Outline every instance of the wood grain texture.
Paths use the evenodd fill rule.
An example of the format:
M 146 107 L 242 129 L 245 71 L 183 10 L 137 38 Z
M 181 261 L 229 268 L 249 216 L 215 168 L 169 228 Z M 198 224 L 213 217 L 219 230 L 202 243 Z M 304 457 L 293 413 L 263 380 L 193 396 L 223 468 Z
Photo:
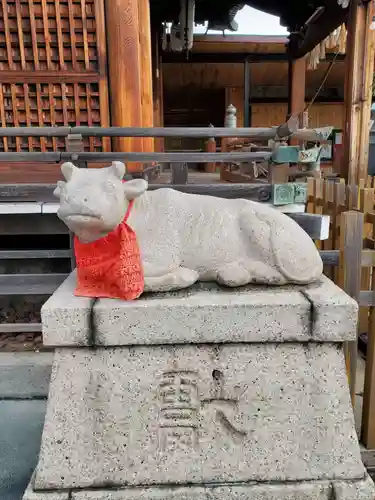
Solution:
M 272 186 L 268 184 L 230 184 L 225 183 L 221 184 L 203 184 L 171 185 L 167 186 L 179 191 L 189 193 L 216 196 L 229 199 L 243 198 L 263 202 L 267 202 L 271 200 L 271 196 Z M 55 188 L 55 184 L 0 184 L 0 200 L 4 202 L 16 202 L 14 201 L 28 202 L 32 201 L 37 202 L 56 202 L 56 198 L 52 194 Z M 167 187 L 165 184 L 149 184 L 148 190 L 153 190 Z
M 29 127 L 55 128 L 55 135 L 59 126 L 78 124 L 84 126 L 109 126 L 108 95 L 104 5 L 104 0 L 0 0 L 0 22 L 5 29 L 0 34 L 0 39 L 9 50 L 0 50 L 0 68 L 1 72 L 0 93 L 0 118 L 2 127 Z M 64 141 L 52 135 L 27 137 L 22 135 L 0 140 L 0 151 L 24 152 L 28 151 L 41 152 L 64 151 Z M 90 151 L 110 150 L 110 138 L 85 138 L 85 148 Z M 5 178 L 1 177 L 3 170 L 7 170 L 7 165 L 1 164 L 0 169 L 0 182 L 5 182 L 11 178 L 8 170 Z M 20 174 L 15 171 L 13 180 Z
M 142 127 L 153 127 L 153 91 L 152 68 L 151 41 L 150 0 L 138 0 L 138 16 L 139 38 L 139 55 L 140 59 L 139 63 L 140 76 L 141 109 Z M 154 151 L 154 139 L 149 137 L 142 138 L 142 150 L 146 152 Z
M 372 100 L 372 81 L 374 65 L 374 32 L 369 29 L 374 13 L 374 7 L 373 2 L 351 2 L 350 6 L 348 22 L 347 48 L 345 84 L 345 103 L 343 155 L 343 160 L 341 174 L 349 184 L 359 184 L 360 180 L 367 177 L 369 140 L 368 142 L 370 111 Z
M 281 126 L 266 127 L 242 128 L 208 127 L 101 127 L 97 126 L 93 127 L 81 126 L 74 127 L 60 126 L 57 128 L 49 126 L 37 127 L 0 127 L 0 137 L 25 137 L 29 136 L 36 137 L 61 137 L 71 134 L 80 134 L 85 137 L 119 137 L 130 138 L 149 137 L 200 138 L 221 138 L 225 137 L 240 138 L 245 138 L 266 141 L 270 139 L 275 139 Z M 315 130 L 298 130 L 292 135 L 300 140 L 311 141 L 318 140 Z
M 141 81 L 140 61 L 139 24 L 138 0 L 106 0 L 105 4 L 106 10 L 106 19 L 108 46 L 109 84 L 111 99 L 111 120 L 113 126 L 142 126 L 141 99 Z M 130 137 L 112 141 L 114 151 L 142 151 L 142 140 Z M 130 165 L 131 169 L 139 170 L 139 165 Z
M 372 268 L 369 291 L 361 291 L 361 298 L 362 304 L 370 307 L 369 311 L 368 322 L 366 360 L 363 404 L 362 417 L 362 439 L 367 448 L 375 448 L 375 275 L 374 268 Z M 375 249 L 371 250 L 364 250 L 369 254 L 368 265 L 375 265 Z M 372 239 L 375 240 L 375 225 L 372 223 Z
M 164 121 L 163 94 L 163 70 L 160 49 L 160 36 L 159 27 L 152 27 L 152 66 L 153 88 L 153 118 L 155 127 L 163 127 Z M 161 153 L 164 149 L 164 140 L 160 138 L 155 140 L 155 150 Z
M 354 299 L 358 302 L 361 288 L 362 243 L 362 239 L 364 223 L 364 214 L 353 211 L 349 211 L 342 214 L 342 222 L 340 238 L 340 258 L 344 267 L 343 272 L 343 289 Z M 346 357 L 348 369 L 349 381 L 351 395 L 353 406 L 355 403 L 355 389 L 357 361 L 357 341 L 346 343 Z
M 301 58 L 292 62 L 292 75 L 291 88 L 290 103 L 291 115 L 296 116 L 300 116 L 305 109 L 305 99 L 306 77 L 306 58 Z
M 102 127 L 110 127 L 110 113 L 109 92 L 109 88 L 107 68 L 107 47 L 106 28 L 105 17 L 104 0 L 96 0 L 94 6 L 94 11 L 96 27 L 96 44 L 98 63 L 97 69 L 99 76 L 99 97 L 100 123 Z M 84 45 L 85 55 L 85 64 L 90 65 L 90 53 L 86 53 L 86 45 L 85 38 L 88 38 L 88 34 L 84 28 L 87 21 L 84 14 L 82 14 Z M 102 137 L 101 142 L 103 151 L 111 151 L 111 140 L 107 137 Z M 87 0 L 81 0 L 82 13 L 86 10 Z M 97 141 L 95 141 L 95 145 L 97 148 Z
M 175 163 L 171 165 L 171 183 L 174 184 L 186 185 L 188 182 L 188 164 L 186 163 Z

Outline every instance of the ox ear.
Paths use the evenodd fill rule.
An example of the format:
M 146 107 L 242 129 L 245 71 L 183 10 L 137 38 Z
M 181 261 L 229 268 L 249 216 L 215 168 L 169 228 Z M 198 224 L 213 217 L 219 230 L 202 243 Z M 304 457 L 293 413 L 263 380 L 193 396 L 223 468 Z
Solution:
M 126 168 L 124 163 L 119 161 L 113 161 L 111 166 L 110 169 L 111 171 L 118 179 L 122 180 L 126 172 Z
M 61 194 L 61 191 L 66 182 L 62 181 L 58 181 L 57 184 L 57 186 L 53 192 L 53 195 L 59 198 Z
M 61 165 L 61 171 L 66 181 L 69 181 L 71 179 L 73 175 L 75 170 L 77 170 L 77 168 L 74 164 L 70 162 L 67 162 Z
M 147 190 L 148 186 L 148 184 L 146 180 L 142 179 L 134 179 L 123 183 L 125 197 L 129 200 L 135 199 L 136 198 L 140 196 Z

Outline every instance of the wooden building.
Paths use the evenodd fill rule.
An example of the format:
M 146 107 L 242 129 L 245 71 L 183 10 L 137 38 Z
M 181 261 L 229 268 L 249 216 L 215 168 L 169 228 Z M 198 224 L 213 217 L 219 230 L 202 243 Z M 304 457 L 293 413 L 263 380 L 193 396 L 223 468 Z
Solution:
M 187 59 L 169 52 L 163 54 L 164 120 L 165 126 L 206 126 L 210 123 L 216 126 L 224 126 L 224 111 L 230 103 L 237 108 L 237 126 L 269 127 L 284 121 L 288 113 L 289 97 L 289 61 L 284 49 L 288 39 L 282 36 L 209 35 L 195 37 L 193 50 Z M 320 63 L 315 70 L 307 70 L 306 58 L 302 62 L 302 73 L 305 83 L 302 93 L 302 98 L 306 108 L 313 102 L 309 110 L 309 127 L 333 126 L 338 129 L 343 129 L 344 101 L 345 55 L 336 56 L 330 72 L 326 75 L 335 55 L 332 49 L 327 52 L 326 60 Z M 245 102 L 248 102 L 247 123 L 245 123 Z M 249 91 L 245 101 L 245 85 L 249 86 Z M 174 141 L 174 146 L 178 147 L 178 141 Z M 245 72 L 249 73 L 245 82 Z
M 302 5 L 295 0 L 281 4 L 275 0 L 248 0 L 247 4 L 279 16 L 292 33 L 286 54 L 286 39 L 275 37 L 208 36 L 196 37 L 191 54 L 161 52 L 161 22 L 173 21 L 179 14 L 179 2 L 154 0 L 0 0 L 0 126 L 121 126 L 202 125 L 223 123 L 225 106 L 230 102 L 238 108 L 238 125 L 274 125 L 283 122 L 287 113 L 300 113 L 319 87 L 331 56 L 313 72 L 305 72 L 304 59 L 291 60 L 305 55 L 349 17 L 349 2 L 345 0 L 322 0 Z M 334 67 L 310 110 L 311 126 L 333 125 L 339 128 L 343 121 L 344 65 L 342 58 L 336 58 Z M 57 165 L 17 164 L 0 163 L 0 182 L 54 182 L 59 175 Z M 163 147 L 163 142 L 149 138 L 89 139 L 84 143 L 87 151 L 152 151 Z M 196 22 L 229 23 L 230 14 L 240 6 L 233 0 L 196 1 Z M 63 139 L 5 138 L 0 141 L 0 151 L 62 151 L 66 147 Z M 357 23 L 367 14 L 353 14 Z M 364 42 L 354 50 L 357 56 L 364 47 Z M 130 165 L 135 170 L 140 165 Z M 352 81 L 351 89 L 357 89 Z

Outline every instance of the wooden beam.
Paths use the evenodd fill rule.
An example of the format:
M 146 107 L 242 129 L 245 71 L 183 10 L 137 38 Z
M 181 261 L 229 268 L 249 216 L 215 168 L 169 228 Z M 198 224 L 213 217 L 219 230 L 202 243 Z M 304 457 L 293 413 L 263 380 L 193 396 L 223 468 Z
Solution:
M 106 0 L 105 6 L 106 10 L 106 22 L 108 46 L 109 81 L 111 108 L 111 122 L 112 126 L 129 127 L 142 127 L 141 94 L 141 68 L 140 63 L 141 59 L 140 46 L 139 15 L 138 0 Z M 142 151 L 143 139 L 130 137 L 113 139 L 113 151 Z M 137 170 L 141 168 L 139 164 L 128 165 L 129 170 Z
M 203 162 L 228 162 L 247 161 L 269 159 L 273 153 L 267 152 L 240 152 L 218 153 L 196 153 L 186 152 L 150 153 L 140 152 L 136 153 L 120 152 L 112 152 L 110 153 L 105 153 L 105 157 L 110 161 L 115 161 L 134 162 L 148 163 L 149 162 L 167 163 L 174 162 L 194 163 Z M 72 161 L 72 154 L 76 155 L 76 161 L 98 162 L 103 161 L 102 153 L 94 153 L 86 152 L 84 153 L 61 153 L 61 161 Z M 0 157 L 12 161 L 13 156 L 7 157 L 8 153 L 0 153 Z M 9 155 L 16 155 L 19 153 L 12 153 Z
M 374 7 L 373 2 L 363 2 L 351 1 L 347 29 L 347 50 L 345 84 L 345 108 L 343 130 L 344 128 L 343 161 L 340 176 L 345 178 L 349 184 L 359 184 L 361 180 L 367 178 L 369 142 L 369 125 L 371 112 L 372 92 L 372 82 L 374 66 L 374 32 L 369 29 L 374 13 Z
M 36 259 L 60 259 L 71 258 L 71 251 L 62 249 L 54 249 L 50 250 L 0 250 L 0 260 L 20 260 L 27 259 L 25 260 Z
M 183 192 L 196 194 L 216 196 L 222 198 L 232 199 L 241 198 L 262 202 L 267 202 L 271 201 L 272 193 L 272 186 L 268 184 L 194 184 L 178 186 L 174 186 L 163 184 L 150 184 L 148 189 L 152 190 L 169 187 Z M 52 193 L 56 186 L 53 184 L 0 184 L 0 200 L 5 200 L 8 202 L 26 202 L 35 201 L 56 200 Z M 8 222 L 6 228 L 11 229 L 25 221 L 19 229 L 23 232 L 29 226 L 31 230 L 34 224 L 31 220 L 47 220 L 50 215 L 46 215 L 30 218 L 26 215 L 12 216 L 11 221 L 9 216 L 0 217 L 0 221 Z M 64 233 L 68 232 L 64 223 L 53 214 L 53 218 L 62 224 L 57 227 L 50 227 L 48 224 L 45 228 L 53 234 L 61 233 L 61 229 L 65 228 Z M 7 233 L 4 234 L 24 234 L 22 233 Z M 38 233 L 41 228 L 37 228 Z
M 22 333 L 38 333 L 42 332 L 42 323 L 0 323 L 0 333 L 10 334 L 14 334 L 14 335 Z
M 61 284 L 67 277 L 67 274 L 60 273 L 58 274 L 4 274 L 0 275 L 0 296 L 25 295 L 51 295 Z
M 215 52 L 211 53 L 197 52 L 189 52 L 189 58 L 186 58 L 184 54 L 169 52 L 164 52 L 162 56 L 163 64 L 182 64 L 201 63 L 205 64 L 210 63 L 214 64 L 235 63 L 244 63 L 245 59 L 249 60 L 249 62 L 260 63 L 265 62 L 274 63 L 287 62 L 291 58 L 286 52 L 274 53 L 229 52 Z M 333 60 L 334 54 L 328 53 L 326 56 L 326 61 L 329 62 Z M 341 62 L 345 60 L 345 55 L 339 54 L 335 60 Z M 225 40 L 224 43 L 228 43 Z

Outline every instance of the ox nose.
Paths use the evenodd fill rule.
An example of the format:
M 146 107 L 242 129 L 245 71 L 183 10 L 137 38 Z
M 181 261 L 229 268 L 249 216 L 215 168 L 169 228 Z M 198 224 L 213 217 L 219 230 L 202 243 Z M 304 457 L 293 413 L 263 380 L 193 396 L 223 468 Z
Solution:
M 74 215 L 82 215 L 96 218 L 101 219 L 101 214 L 96 210 L 92 206 L 92 204 L 84 203 L 84 205 L 77 200 L 69 198 L 64 201 L 66 202 L 60 205 L 60 214 L 65 216 Z

